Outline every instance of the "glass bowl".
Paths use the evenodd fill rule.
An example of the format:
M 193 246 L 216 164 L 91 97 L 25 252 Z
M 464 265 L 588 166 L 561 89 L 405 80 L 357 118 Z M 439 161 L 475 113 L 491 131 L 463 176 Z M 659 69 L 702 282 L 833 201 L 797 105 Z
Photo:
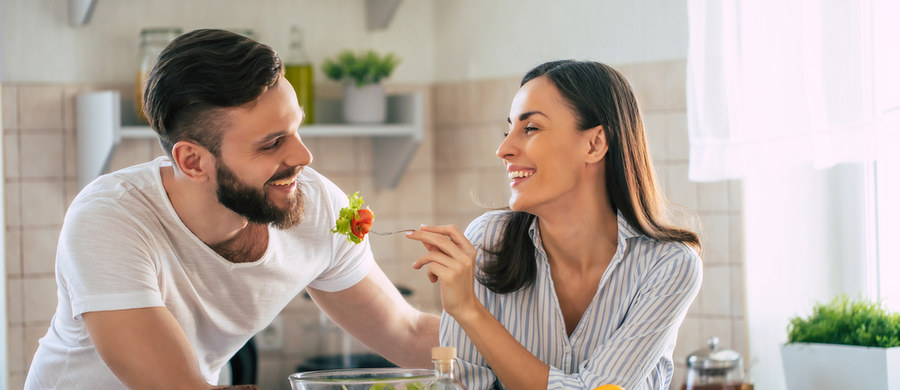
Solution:
M 292 374 L 289 378 L 293 390 L 423 390 L 436 380 L 435 370 L 419 369 L 381 368 L 373 368 L 371 369 L 347 369 L 312 371 Z

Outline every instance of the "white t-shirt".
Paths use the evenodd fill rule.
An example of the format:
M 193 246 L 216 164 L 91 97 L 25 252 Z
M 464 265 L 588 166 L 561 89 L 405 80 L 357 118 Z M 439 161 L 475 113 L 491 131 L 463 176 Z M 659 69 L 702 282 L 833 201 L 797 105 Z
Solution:
M 249 263 L 232 263 L 218 255 L 192 233 L 179 218 L 169 200 L 162 184 L 160 167 L 172 165 L 165 156 L 152 161 L 102 176 L 87 186 L 75 199 L 67 212 L 58 245 L 56 264 L 59 304 L 47 334 L 41 340 L 26 380 L 25 389 L 114 389 L 125 388 L 99 357 L 81 317 L 84 312 L 165 306 L 179 323 L 193 346 L 202 374 L 208 382 L 215 383 L 221 368 L 248 339 L 268 325 L 285 306 L 307 286 L 326 291 L 337 291 L 348 288 L 364 278 L 375 262 L 367 239 L 357 246 L 330 232 L 341 208 L 348 205 L 347 197 L 337 186 L 308 167 L 300 174 L 299 187 L 305 197 L 305 211 L 301 223 L 288 230 L 269 229 L 268 249 L 260 260 Z

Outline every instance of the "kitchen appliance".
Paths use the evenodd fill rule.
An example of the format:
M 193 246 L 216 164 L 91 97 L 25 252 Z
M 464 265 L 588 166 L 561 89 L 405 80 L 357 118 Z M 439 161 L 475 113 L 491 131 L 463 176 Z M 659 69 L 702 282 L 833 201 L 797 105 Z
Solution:
M 737 351 L 726 349 L 719 349 L 719 338 L 712 337 L 707 340 L 707 346 L 692 353 L 687 359 L 687 374 L 686 383 L 682 386 L 682 390 L 753 390 L 753 385 L 745 382 L 745 375 L 741 356 Z

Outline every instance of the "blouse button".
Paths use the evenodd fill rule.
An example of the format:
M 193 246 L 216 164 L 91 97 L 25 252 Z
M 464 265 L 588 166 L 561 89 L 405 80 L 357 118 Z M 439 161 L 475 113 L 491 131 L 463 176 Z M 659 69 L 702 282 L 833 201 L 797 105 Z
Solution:
M 572 350 L 571 346 L 565 344 L 564 349 L 565 354 L 570 354 Z

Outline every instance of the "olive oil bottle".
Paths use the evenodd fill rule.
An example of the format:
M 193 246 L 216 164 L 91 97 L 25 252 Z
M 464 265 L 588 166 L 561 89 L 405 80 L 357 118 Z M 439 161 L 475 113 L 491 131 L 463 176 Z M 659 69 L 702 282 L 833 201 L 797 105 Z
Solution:
M 315 111 L 313 67 L 303 45 L 303 35 L 301 27 L 296 25 L 291 27 L 290 36 L 290 46 L 288 54 L 285 60 L 285 78 L 290 82 L 296 93 L 299 104 L 304 112 L 305 117 L 302 124 L 310 124 L 315 123 Z
M 432 360 L 435 366 L 435 370 L 437 378 L 437 381 L 427 386 L 426 390 L 466 390 L 465 386 L 457 380 L 454 370 L 454 365 L 456 358 L 456 348 L 452 347 L 432 347 Z

